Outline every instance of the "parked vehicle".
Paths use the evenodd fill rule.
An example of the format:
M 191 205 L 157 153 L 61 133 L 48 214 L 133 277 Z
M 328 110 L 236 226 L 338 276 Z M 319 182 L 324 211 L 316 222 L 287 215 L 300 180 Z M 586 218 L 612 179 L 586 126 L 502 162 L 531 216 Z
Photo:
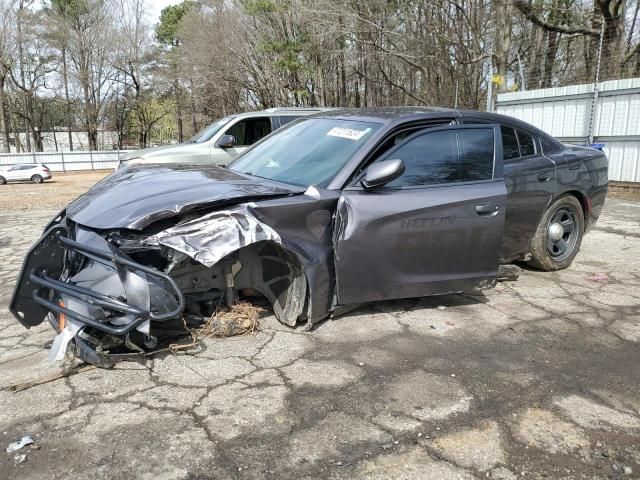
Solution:
M 12 181 L 30 181 L 37 184 L 41 183 L 52 178 L 51 170 L 45 164 L 20 164 L 7 167 L 0 166 L 0 185 L 2 185 Z
M 600 150 L 561 144 L 540 130 L 513 118 L 487 113 L 431 108 L 391 108 L 378 110 L 336 111 L 298 120 L 247 151 L 228 167 L 170 165 L 147 168 L 132 167 L 114 173 L 72 203 L 53 220 L 27 256 L 11 302 L 11 311 L 26 328 L 40 324 L 47 316 L 59 333 L 51 355 L 54 360 L 73 338 L 77 355 L 93 364 L 110 365 L 114 360 L 111 354 L 152 349 L 163 327 L 189 314 L 207 318 L 221 302 L 231 303 L 244 292 L 259 292 L 271 302 L 276 317 L 285 324 L 316 323 L 344 306 L 364 302 L 481 290 L 495 285 L 500 264 L 522 259 L 547 272 L 568 267 L 578 252 L 585 232 L 596 222 L 603 206 L 608 184 L 608 160 Z
M 178 144 L 144 149 L 124 154 L 120 160 L 118 168 L 139 164 L 173 163 L 226 165 L 249 147 L 279 128 L 300 117 L 310 115 L 329 110 L 325 108 L 273 108 L 267 110 L 230 115 L 218 120 L 204 128 L 187 142 Z

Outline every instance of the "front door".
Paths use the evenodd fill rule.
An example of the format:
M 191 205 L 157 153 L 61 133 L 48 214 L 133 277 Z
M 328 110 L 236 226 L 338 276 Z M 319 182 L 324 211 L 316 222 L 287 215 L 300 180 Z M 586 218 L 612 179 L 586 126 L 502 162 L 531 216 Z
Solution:
M 496 280 L 506 209 L 506 189 L 502 174 L 502 157 L 499 127 L 490 125 L 440 127 L 421 131 L 412 135 L 375 161 L 402 159 L 405 165 L 404 175 L 382 187 L 367 191 L 356 182 L 344 190 L 339 202 L 335 230 L 335 261 L 337 285 L 337 299 L 340 304 L 458 292 L 491 286 Z

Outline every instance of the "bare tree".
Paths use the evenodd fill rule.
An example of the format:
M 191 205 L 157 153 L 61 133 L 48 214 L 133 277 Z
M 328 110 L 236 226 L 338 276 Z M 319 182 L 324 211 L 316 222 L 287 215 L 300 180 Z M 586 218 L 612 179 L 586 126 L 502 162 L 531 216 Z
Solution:
M 10 139 L 6 107 L 7 107 L 6 92 L 7 83 L 9 79 L 9 72 L 12 66 L 13 60 L 12 55 L 16 48 L 15 41 L 15 20 L 14 2 L 2 2 L 0 5 L 0 125 L 2 145 L 2 149 L 5 153 L 10 151 Z
M 115 37 L 115 31 L 113 27 L 113 11 L 104 0 L 81 0 L 73 3 L 73 8 L 68 10 L 67 21 L 70 33 L 68 47 L 68 52 L 71 63 L 70 72 L 79 86 L 82 93 L 82 113 L 81 120 L 87 133 L 89 149 L 97 149 L 98 131 L 107 113 L 106 104 L 110 97 L 114 78 L 113 57 Z

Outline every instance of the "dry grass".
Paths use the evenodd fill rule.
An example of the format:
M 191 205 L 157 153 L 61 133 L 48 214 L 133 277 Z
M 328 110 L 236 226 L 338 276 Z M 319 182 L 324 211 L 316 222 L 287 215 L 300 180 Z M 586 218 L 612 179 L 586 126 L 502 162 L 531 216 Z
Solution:
M 199 334 L 205 338 L 210 337 L 225 337 L 255 333 L 259 326 L 259 316 L 264 310 L 263 308 L 246 301 L 241 301 L 230 307 L 219 307 L 203 326 L 199 330 Z
M 151 355 L 164 351 L 169 351 L 173 353 L 185 350 L 191 350 L 198 347 L 202 341 L 208 338 L 237 336 L 254 333 L 259 329 L 259 317 L 266 309 L 246 301 L 240 301 L 231 307 L 219 307 L 210 318 L 197 328 L 188 328 L 185 320 L 185 329 L 191 336 L 191 341 L 188 343 L 177 343 L 171 344 L 168 348 L 148 353 Z

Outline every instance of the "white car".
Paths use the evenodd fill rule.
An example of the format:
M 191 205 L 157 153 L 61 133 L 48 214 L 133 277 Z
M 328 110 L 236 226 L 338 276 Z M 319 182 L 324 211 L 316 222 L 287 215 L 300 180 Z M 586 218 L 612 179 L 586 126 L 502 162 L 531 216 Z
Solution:
M 14 181 L 30 181 L 38 184 L 52 178 L 50 169 L 45 164 L 19 164 L 8 167 L 0 166 L 0 185 L 6 184 L 7 182 Z
M 207 164 L 226 165 L 250 146 L 284 125 L 300 117 L 314 114 L 329 110 L 331 108 L 295 108 L 273 108 L 261 111 L 236 114 L 228 116 L 218 120 L 205 128 L 187 142 L 178 144 L 144 149 L 131 152 L 121 156 L 118 168 L 140 164 L 166 163 Z

